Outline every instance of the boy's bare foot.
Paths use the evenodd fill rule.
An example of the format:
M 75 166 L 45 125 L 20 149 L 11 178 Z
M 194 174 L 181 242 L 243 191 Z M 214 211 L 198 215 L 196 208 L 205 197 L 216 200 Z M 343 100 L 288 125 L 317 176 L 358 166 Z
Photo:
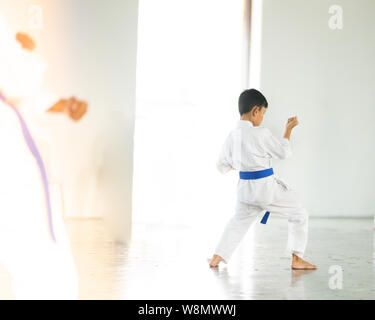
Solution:
M 313 270 L 317 269 L 317 266 L 314 265 L 309 263 L 296 255 L 293 254 L 292 267 L 293 270 Z
M 218 255 L 214 254 L 210 262 L 209 263 L 210 267 L 217 267 L 220 262 L 223 261 L 224 261 L 223 258 Z

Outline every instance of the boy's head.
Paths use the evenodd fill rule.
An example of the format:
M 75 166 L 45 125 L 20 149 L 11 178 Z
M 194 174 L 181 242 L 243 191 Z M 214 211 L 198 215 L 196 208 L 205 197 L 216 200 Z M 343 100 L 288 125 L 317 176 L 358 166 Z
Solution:
M 255 89 L 249 89 L 244 91 L 240 94 L 238 103 L 240 115 L 242 120 L 248 120 L 252 122 L 254 126 L 259 126 L 263 120 L 263 116 L 268 106 L 268 102 L 261 92 Z

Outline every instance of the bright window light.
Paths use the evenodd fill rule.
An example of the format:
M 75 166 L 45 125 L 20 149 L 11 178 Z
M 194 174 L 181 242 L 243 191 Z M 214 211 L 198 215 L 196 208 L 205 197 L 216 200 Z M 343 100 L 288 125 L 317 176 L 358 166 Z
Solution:
M 225 220 L 234 213 L 236 177 L 235 172 L 222 176 L 216 169 L 216 161 L 225 137 L 238 119 L 237 101 L 241 88 L 241 59 L 242 1 L 192 0 L 140 0 L 139 11 L 137 73 L 137 98 L 135 139 L 133 205 L 133 221 L 140 222 L 207 226 L 214 217 L 216 222 Z

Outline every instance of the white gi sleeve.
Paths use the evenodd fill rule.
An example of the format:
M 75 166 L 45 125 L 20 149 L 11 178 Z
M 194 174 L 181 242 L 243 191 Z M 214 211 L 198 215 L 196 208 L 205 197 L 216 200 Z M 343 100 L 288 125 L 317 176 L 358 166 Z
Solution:
M 232 137 L 228 136 L 223 145 L 218 159 L 216 163 L 216 166 L 220 173 L 224 174 L 233 169 L 231 165 L 231 138 Z
M 267 154 L 269 154 L 272 158 L 281 159 L 285 159 L 291 156 L 292 154 L 291 148 L 289 140 L 285 138 L 279 139 L 274 136 L 269 129 L 265 128 L 264 127 L 264 131 L 263 146 Z

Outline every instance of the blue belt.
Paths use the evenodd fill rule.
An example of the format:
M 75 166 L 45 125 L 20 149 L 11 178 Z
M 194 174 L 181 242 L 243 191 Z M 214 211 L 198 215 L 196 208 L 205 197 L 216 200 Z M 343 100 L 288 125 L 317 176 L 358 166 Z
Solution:
M 22 131 L 25 141 L 27 144 L 30 151 L 34 157 L 39 168 L 41 176 L 44 189 L 46 204 L 48 223 L 51 238 L 55 243 L 56 241 L 53 225 L 52 216 L 52 212 L 50 196 L 47 176 L 45 166 L 38 149 L 35 142 L 32 137 L 27 125 L 23 117 L 16 107 L 6 99 L 4 95 L 0 93 L 0 100 L 4 103 L 8 105 L 15 113 L 18 118 Z M 6 150 L 1 150 L 6 153 Z
M 240 171 L 239 173 L 240 179 L 249 180 L 251 180 L 263 178 L 270 176 L 274 174 L 273 169 L 274 168 L 270 168 L 268 169 L 257 171 Z
M 257 171 L 239 171 L 239 173 L 240 179 L 247 180 L 253 180 L 263 178 L 270 176 L 274 174 L 273 169 L 274 168 L 270 168 L 268 169 Z M 266 211 L 260 223 L 265 224 L 266 224 L 270 213 L 269 211 Z

